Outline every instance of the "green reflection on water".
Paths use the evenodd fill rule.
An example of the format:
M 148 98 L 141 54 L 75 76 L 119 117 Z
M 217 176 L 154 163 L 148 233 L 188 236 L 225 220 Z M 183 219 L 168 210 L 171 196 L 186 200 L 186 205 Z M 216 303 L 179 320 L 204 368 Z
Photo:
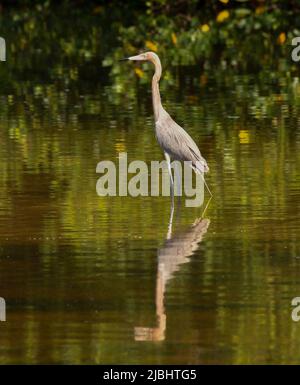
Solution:
M 210 222 L 204 233 L 197 233 L 192 225 L 201 214 L 201 209 L 175 208 L 171 239 L 167 240 L 170 212 L 169 198 L 163 197 L 133 197 L 99 198 L 96 193 L 96 164 L 103 159 L 116 160 L 119 152 L 127 151 L 129 160 L 159 160 L 164 159 L 154 137 L 149 81 L 152 67 L 145 65 L 145 77 L 142 82 L 126 77 L 133 67 L 109 71 L 99 68 L 97 61 L 80 60 L 75 64 L 66 64 L 58 69 L 55 64 L 35 66 L 46 72 L 26 72 L 26 66 L 18 65 L 18 81 L 13 80 L 12 64 L 1 65 L 0 118 L 0 176 L 0 295 L 7 301 L 7 323 L 0 323 L 1 344 L 0 363 L 299 363 L 300 324 L 291 321 L 291 300 L 300 294 L 299 270 L 300 186 L 300 133 L 299 129 L 300 89 L 298 78 L 288 73 L 237 76 L 225 71 L 215 72 L 194 67 L 168 68 L 168 79 L 161 82 L 163 102 L 171 115 L 191 133 L 211 168 L 207 181 L 215 194 L 205 215 Z

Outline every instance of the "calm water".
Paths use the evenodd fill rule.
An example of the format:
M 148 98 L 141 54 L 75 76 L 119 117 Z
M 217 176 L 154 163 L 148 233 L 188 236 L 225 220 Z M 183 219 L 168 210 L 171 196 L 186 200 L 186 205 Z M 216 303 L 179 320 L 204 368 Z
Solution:
M 96 165 L 101 160 L 116 160 L 119 152 L 127 151 L 129 160 L 139 159 L 147 161 L 164 159 L 154 137 L 149 83 L 151 70 L 146 71 L 142 80 L 126 79 L 126 71 L 134 71 L 131 65 L 113 77 L 96 66 L 74 74 L 83 77 L 79 87 L 64 83 L 63 77 L 24 74 L 15 88 L 6 83 L 0 91 L 0 176 L 0 295 L 7 301 L 7 322 L 0 323 L 0 363 L 262 363 L 300 363 L 300 324 L 291 320 L 291 299 L 300 295 L 300 120 L 300 86 L 297 78 L 286 75 L 275 79 L 270 76 L 238 76 L 226 73 L 201 72 L 199 68 L 174 68 L 171 72 L 173 81 L 162 81 L 162 97 L 166 108 L 194 137 L 211 168 L 207 180 L 214 194 L 204 218 L 200 220 L 202 208 L 175 207 L 172 230 L 169 225 L 170 206 L 168 197 L 99 197 L 96 193 Z

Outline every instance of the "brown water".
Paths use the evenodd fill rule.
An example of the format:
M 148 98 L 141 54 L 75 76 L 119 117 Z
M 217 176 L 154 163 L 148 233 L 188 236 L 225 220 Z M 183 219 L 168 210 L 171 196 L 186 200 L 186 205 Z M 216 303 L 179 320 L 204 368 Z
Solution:
M 214 194 L 203 220 L 199 220 L 203 208 L 175 207 L 172 229 L 169 225 L 170 207 L 169 197 L 99 197 L 96 193 L 96 165 L 101 160 L 116 160 L 119 152 L 127 151 L 129 160 L 162 160 L 163 156 L 154 137 L 148 72 L 143 84 L 125 80 L 120 87 L 118 77 L 107 83 L 105 73 L 98 81 L 85 79 L 80 88 L 36 80 L 20 82 L 16 89 L 2 89 L 0 99 L 0 176 L 0 296 L 5 298 L 7 306 L 7 322 L 0 322 L 0 363 L 182 363 L 300 363 L 300 324 L 291 320 L 291 299 L 300 295 L 300 132 L 299 128 L 300 90 L 297 78 L 285 76 L 274 80 L 267 76 L 237 76 L 226 73 L 201 75 L 197 68 L 177 68 L 173 73 L 174 83 L 162 83 L 163 101 L 167 109 L 194 138 L 211 167 L 207 180 Z

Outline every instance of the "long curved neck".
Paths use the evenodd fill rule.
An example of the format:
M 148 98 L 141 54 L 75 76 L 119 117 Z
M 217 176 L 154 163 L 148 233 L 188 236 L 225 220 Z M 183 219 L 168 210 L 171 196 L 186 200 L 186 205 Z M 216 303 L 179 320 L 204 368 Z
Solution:
M 155 66 L 155 72 L 152 79 L 152 96 L 153 106 L 154 112 L 155 122 L 159 119 L 159 115 L 162 108 L 161 99 L 159 89 L 159 81 L 161 77 L 162 69 L 161 65 L 160 60 L 157 55 L 152 61 Z

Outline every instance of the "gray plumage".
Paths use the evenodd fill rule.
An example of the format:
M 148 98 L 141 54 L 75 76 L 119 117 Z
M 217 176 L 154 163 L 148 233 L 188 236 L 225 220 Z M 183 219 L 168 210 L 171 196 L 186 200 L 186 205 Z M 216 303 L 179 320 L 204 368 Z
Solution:
M 155 128 L 156 136 L 158 142 L 163 150 L 168 153 L 171 158 L 175 160 L 184 161 L 192 161 L 193 169 L 197 172 L 206 173 L 209 169 L 206 160 L 202 156 L 198 147 L 194 141 L 186 131 L 174 121 L 168 113 L 164 109 L 164 112 L 160 114 L 159 119 L 155 124 Z
M 167 161 L 173 191 L 173 180 L 170 163 L 170 159 L 182 161 L 190 161 L 195 172 L 201 174 L 204 182 L 210 194 L 212 195 L 204 179 L 203 174 L 209 170 L 206 160 L 202 156 L 198 147 L 194 141 L 187 132 L 172 119 L 162 106 L 159 89 L 159 82 L 162 71 L 161 63 L 158 55 L 152 52 L 148 52 L 135 56 L 129 57 L 128 60 L 139 61 L 151 61 L 155 67 L 155 72 L 152 79 L 152 95 L 155 123 L 155 129 L 157 141 L 163 150 Z

